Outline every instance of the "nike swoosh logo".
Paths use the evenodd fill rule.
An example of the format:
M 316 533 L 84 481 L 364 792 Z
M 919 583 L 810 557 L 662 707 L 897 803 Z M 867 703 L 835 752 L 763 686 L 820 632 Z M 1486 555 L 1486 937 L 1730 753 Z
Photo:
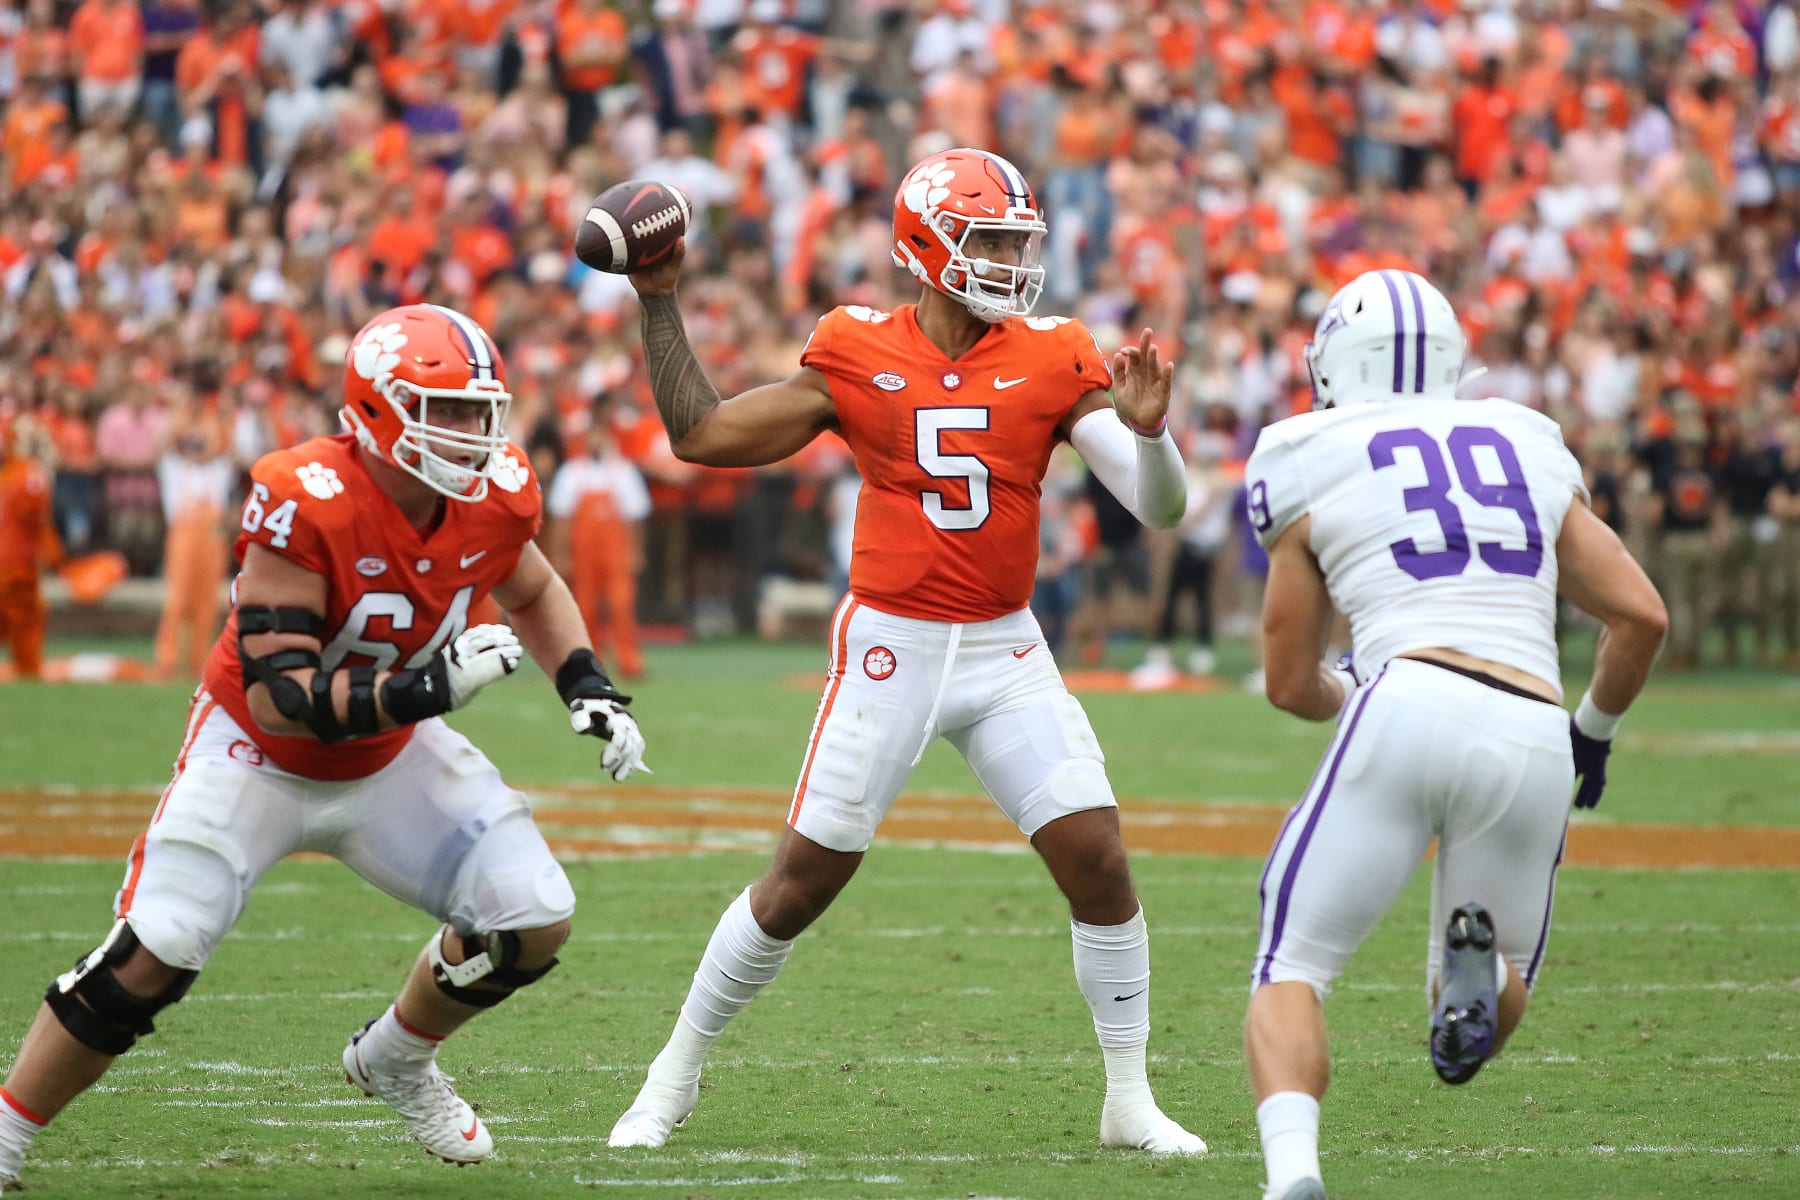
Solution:
M 467 1131 L 462 1131 L 461 1135 L 465 1141 L 474 1141 L 478 1133 L 480 1125 L 479 1118 L 472 1116 L 471 1125 Z
M 997 377 L 994 382 L 994 386 L 996 390 L 1003 390 L 1024 382 L 1029 377 L 1020 377 L 1008 380 L 1004 380 Z
M 459 561 L 460 567 L 465 569 L 484 556 L 488 552 L 484 550 L 471 555 L 461 557 Z
M 1022 659 L 1036 649 L 1036 644 L 1031 645 L 1012 650 L 1012 656 L 1016 659 Z
M 1124 1002 L 1143 994 L 1147 991 L 1147 987 L 1128 995 L 1120 996 L 1116 996 L 1113 998 L 1115 1002 Z

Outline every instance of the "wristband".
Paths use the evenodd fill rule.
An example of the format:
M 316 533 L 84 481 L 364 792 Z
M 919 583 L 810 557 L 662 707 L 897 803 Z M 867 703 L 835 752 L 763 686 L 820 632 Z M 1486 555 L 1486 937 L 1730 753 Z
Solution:
M 1594 705 L 1591 690 L 1583 694 L 1573 715 L 1574 724 L 1583 735 L 1597 740 L 1608 741 L 1613 739 L 1623 714 L 1608 714 Z
M 1155 440 L 1160 438 L 1166 433 L 1168 425 L 1168 417 L 1166 412 L 1162 418 L 1154 427 L 1143 427 L 1121 417 L 1121 421 L 1134 435 L 1147 440 Z
M 630 703 L 631 698 L 619 692 L 606 673 L 592 650 L 585 647 L 572 652 L 556 672 L 555 685 L 565 705 L 571 705 L 579 699 L 610 699 L 622 705 Z

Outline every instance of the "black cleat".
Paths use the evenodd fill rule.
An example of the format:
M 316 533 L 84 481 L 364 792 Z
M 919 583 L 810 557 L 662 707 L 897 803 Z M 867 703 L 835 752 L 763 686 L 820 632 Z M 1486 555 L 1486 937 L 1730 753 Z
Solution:
M 1448 922 L 1438 1001 L 1433 1014 L 1430 1047 L 1431 1060 L 1440 1078 L 1451 1085 L 1465 1083 L 1474 1076 L 1493 1051 L 1497 1027 L 1496 957 L 1494 924 L 1486 909 L 1472 902 L 1457 909 Z

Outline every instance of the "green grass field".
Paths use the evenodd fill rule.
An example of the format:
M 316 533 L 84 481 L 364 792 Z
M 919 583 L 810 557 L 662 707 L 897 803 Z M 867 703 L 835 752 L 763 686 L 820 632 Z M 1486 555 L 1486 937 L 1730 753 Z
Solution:
M 741 853 L 570 862 L 581 909 L 561 969 L 449 1042 L 443 1062 L 494 1127 L 497 1158 L 464 1172 L 426 1158 L 384 1106 L 346 1087 L 336 1061 L 345 1036 L 382 1008 L 433 925 L 331 863 L 295 860 L 276 869 L 192 993 L 106 1079 L 40 1136 L 25 1176 L 34 1196 L 809 1197 L 1256 1197 L 1262 1168 L 1238 1040 L 1255 932 L 1257 860 L 1140 854 L 1134 863 L 1153 933 L 1153 1083 L 1165 1108 L 1212 1143 L 1208 1159 L 1172 1162 L 1098 1149 L 1099 1052 L 1070 972 L 1066 915 L 1032 855 L 877 844 L 845 898 L 801 941 L 783 974 L 719 1041 L 695 1116 L 663 1152 L 610 1152 L 604 1138 L 665 1036 L 717 914 L 760 868 L 775 829 Z M 1533 1012 L 1506 1055 L 1461 1090 L 1437 1083 L 1424 1055 L 1422 880 L 1363 950 L 1328 1005 L 1337 1075 L 1324 1109 L 1323 1162 L 1332 1197 L 1798 1197 L 1800 1182 L 1800 871 L 1568 869 L 1561 875 L 1555 932 Z M 1800 827 L 1800 681 L 1765 672 L 1658 678 L 1624 729 L 1605 802 L 1586 822 Z M 817 697 L 793 678 L 824 667 L 821 648 L 715 643 L 655 651 L 637 702 L 660 785 L 791 787 Z M 1281 716 L 1259 699 L 1232 692 L 1201 696 L 1086 695 L 1121 798 L 1287 806 L 1305 782 L 1328 731 Z M 0 787 L 158 789 L 180 738 L 186 691 L 173 686 L 0 686 Z M 8 903 L 7 966 L 0 978 L 0 1062 L 10 1059 L 47 981 L 103 935 L 122 863 L 10 858 L 0 824 L 0 894 Z M 455 720 L 522 786 L 596 782 L 595 745 L 571 736 L 551 688 L 530 673 L 496 688 Z M 942 745 L 919 768 L 914 790 L 971 791 L 968 770 Z

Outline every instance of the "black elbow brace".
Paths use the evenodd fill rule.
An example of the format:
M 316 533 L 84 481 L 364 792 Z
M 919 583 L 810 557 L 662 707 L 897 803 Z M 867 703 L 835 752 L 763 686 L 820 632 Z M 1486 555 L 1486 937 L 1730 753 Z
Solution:
M 312 676 L 311 705 L 301 719 L 322 743 L 331 744 L 352 738 L 372 735 L 380 730 L 375 685 L 377 673 L 373 666 L 363 665 L 340 669 L 349 677 L 346 719 L 339 721 L 333 696 L 333 685 L 338 672 L 318 671 Z
M 409 724 L 448 712 L 451 707 L 451 692 L 448 679 L 448 664 L 443 654 L 435 655 L 425 667 L 391 673 L 380 689 L 381 704 L 397 724 Z
M 260 656 L 251 656 L 244 647 L 245 636 L 269 632 L 298 633 L 317 638 L 322 635 L 322 617 L 306 608 L 246 605 L 237 610 L 240 667 L 245 690 L 259 683 L 268 688 L 271 699 L 279 713 L 290 720 L 306 720 L 309 711 L 305 687 L 285 673 L 300 668 L 319 669 L 320 660 L 317 650 L 291 648 Z
M 621 705 L 629 704 L 632 698 L 619 692 L 591 649 L 583 648 L 571 653 L 557 671 L 555 685 L 565 705 L 569 705 L 580 699 L 609 699 Z

